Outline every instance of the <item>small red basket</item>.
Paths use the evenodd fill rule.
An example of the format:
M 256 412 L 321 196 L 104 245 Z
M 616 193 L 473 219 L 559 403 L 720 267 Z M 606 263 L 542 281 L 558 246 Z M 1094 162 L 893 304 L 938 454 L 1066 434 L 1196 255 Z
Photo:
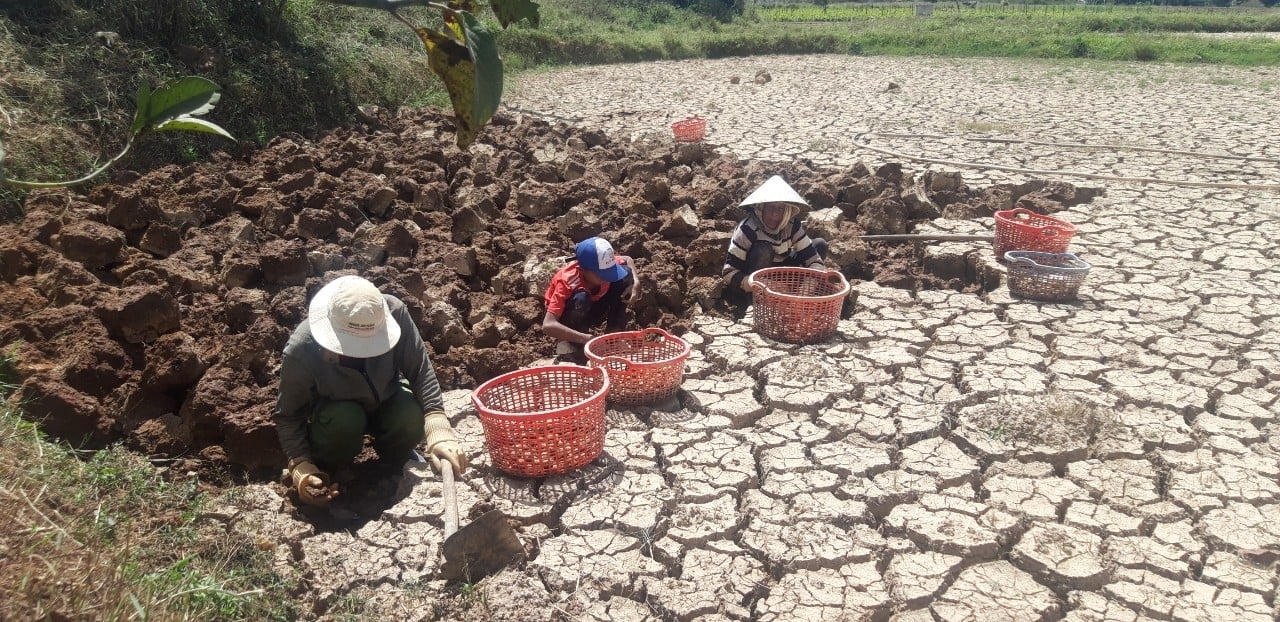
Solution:
M 608 375 L 602 369 L 571 365 L 555 365 L 513 371 L 484 382 L 471 396 L 484 431 L 488 452 L 496 468 L 516 476 L 539 477 L 565 472 L 585 465 L 596 459 L 603 450 L 605 427 L 605 400 L 610 388 Z
M 1075 226 L 1066 221 L 1033 212 L 1024 208 L 1017 208 L 995 212 L 996 230 L 993 246 L 997 260 L 1004 261 L 1005 253 L 1012 250 L 1024 250 L 1049 253 L 1065 253 L 1072 237 L 1076 231 Z
M 759 270 L 750 276 L 748 282 L 753 292 L 754 314 L 754 329 L 763 336 L 788 343 L 816 343 L 826 339 L 836 332 L 843 303 L 850 290 L 850 284 L 840 272 L 803 268 L 778 267 Z
M 601 335 L 592 339 L 585 345 L 584 352 L 593 365 L 604 368 L 610 378 L 609 402 L 619 405 L 637 405 L 658 403 L 675 395 L 682 381 L 685 362 L 692 349 L 687 342 L 659 328 L 648 328 L 640 331 L 623 332 Z
M 671 127 L 676 141 L 687 142 L 696 142 L 703 139 L 707 123 L 707 120 L 697 116 L 693 116 L 683 120 L 673 123 Z

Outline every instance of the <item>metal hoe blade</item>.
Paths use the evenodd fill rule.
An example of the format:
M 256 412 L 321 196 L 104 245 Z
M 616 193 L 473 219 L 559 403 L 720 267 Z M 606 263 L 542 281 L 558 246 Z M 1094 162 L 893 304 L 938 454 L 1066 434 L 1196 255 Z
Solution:
M 445 560 L 440 572 L 446 580 L 473 582 L 500 570 L 508 564 L 525 558 L 524 548 L 517 536 L 507 523 L 505 515 L 497 510 L 489 511 L 463 528 L 458 529 L 458 508 L 452 466 L 446 461 L 441 461 L 445 512 L 445 540 L 441 549 Z
M 521 543 L 506 521 L 505 515 L 497 510 L 491 510 L 445 539 L 443 547 L 445 562 L 441 573 L 446 579 L 473 582 L 498 571 L 510 563 L 524 559 L 525 553 Z

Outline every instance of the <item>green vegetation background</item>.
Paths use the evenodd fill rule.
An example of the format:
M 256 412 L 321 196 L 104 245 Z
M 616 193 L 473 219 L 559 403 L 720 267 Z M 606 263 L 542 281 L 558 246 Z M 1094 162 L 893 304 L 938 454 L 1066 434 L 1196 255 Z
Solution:
M 312 0 L 14 0 L 0 10 L 0 136 L 8 152 L 6 168 L 13 178 L 44 181 L 72 178 L 119 148 L 134 92 L 142 79 L 154 83 L 186 74 L 203 75 L 224 86 L 224 97 L 211 117 L 244 143 L 255 146 L 285 132 L 311 133 L 345 123 L 360 104 L 386 107 L 448 105 L 445 93 L 427 67 L 425 53 L 415 35 L 384 12 L 340 6 Z M 1263 38 L 1210 39 L 1185 36 L 1189 32 L 1280 32 L 1280 10 L 1257 8 L 1210 9 L 1110 6 L 938 3 L 933 17 L 915 18 L 910 5 L 810 3 L 743 9 L 739 0 L 541 0 L 542 28 L 518 26 L 500 33 L 500 45 L 509 73 L 566 65 L 776 54 L 834 54 L 972 56 L 1157 61 L 1251 65 L 1280 65 L 1280 41 Z M 212 136 L 172 135 L 146 140 L 120 168 L 149 168 L 162 163 L 201 161 L 211 150 L 236 148 Z M 437 14 L 427 8 L 403 11 L 420 24 L 432 26 Z

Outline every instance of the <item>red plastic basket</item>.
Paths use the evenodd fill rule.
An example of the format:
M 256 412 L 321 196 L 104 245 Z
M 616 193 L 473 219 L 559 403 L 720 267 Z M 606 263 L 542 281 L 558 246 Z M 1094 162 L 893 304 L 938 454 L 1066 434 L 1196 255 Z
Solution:
M 826 339 L 836 332 L 843 303 L 850 290 L 850 284 L 839 271 L 828 271 L 804 268 L 778 267 L 759 270 L 751 275 L 748 282 L 753 292 L 754 312 L 754 329 L 761 335 L 780 341 L 792 343 L 816 343 Z
M 703 139 L 707 123 L 707 120 L 697 116 L 693 116 L 683 120 L 673 123 L 671 127 L 674 134 L 675 140 L 683 142 L 696 142 Z
M 995 215 L 996 227 L 993 249 L 998 260 L 1004 261 L 1005 253 L 1012 250 L 1024 250 L 1049 253 L 1065 253 L 1071 240 L 1077 229 L 1067 221 L 1036 213 L 1024 208 L 1016 208 L 1011 210 L 996 211 Z
M 489 455 L 498 469 L 517 476 L 538 477 L 565 472 L 585 465 L 596 459 L 603 450 L 605 427 L 605 399 L 610 387 L 608 375 L 602 369 L 571 365 L 555 365 L 518 370 L 493 378 L 475 390 L 472 399 L 484 430 Z
M 682 381 L 685 362 L 692 350 L 688 343 L 659 328 L 648 328 L 640 331 L 622 332 L 597 336 L 586 344 L 584 351 L 591 363 L 607 370 L 611 386 L 607 401 L 620 405 L 636 405 L 658 403 L 675 395 Z

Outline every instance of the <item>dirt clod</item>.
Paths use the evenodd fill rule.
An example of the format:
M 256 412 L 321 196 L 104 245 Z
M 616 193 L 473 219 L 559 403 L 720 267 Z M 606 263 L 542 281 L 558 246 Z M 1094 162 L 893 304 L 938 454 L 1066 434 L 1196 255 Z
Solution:
M 771 174 L 781 174 L 826 213 L 835 266 L 847 276 L 912 287 L 965 286 L 920 275 L 916 258 L 855 242 L 857 234 L 909 231 L 916 215 L 900 198 L 915 181 L 899 167 L 816 169 L 804 163 L 744 162 L 704 144 L 616 140 L 604 134 L 522 117 L 498 117 L 468 153 L 455 149 L 448 119 L 434 112 L 389 113 L 370 111 L 365 124 L 309 138 L 279 137 L 261 149 L 199 165 L 169 166 L 141 175 L 123 171 L 83 196 L 67 190 L 32 193 L 23 219 L 0 226 L 0 342 L 18 348 L 19 398 L 47 429 L 74 442 L 98 445 L 119 439 L 160 454 L 191 455 L 215 446 L 212 462 L 265 468 L 283 463 L 272 423 L 280 352 L 312 295 L 331 278 L 357 272 L 403 300 L 434 352 L 433 361 L 444 389 L 465 388 L 552 354 L 552 343 L 539 330 L 546 280 L 577 241 L 598 234 L 638 261 L 643 296 L 631 310 L 633 327 L 658 325 L 681 335 L 697 311 L 717 313 L 718 279 L 728 235 L 740 217 L 736 203 Z M 1083 196 L 1068 186 L 983 194 L 955 181 L 919 191 L 939 205 L 964 204 L 966 215 L 987 215 L 1015 199 L 1032 209 L 1051 210 Z

